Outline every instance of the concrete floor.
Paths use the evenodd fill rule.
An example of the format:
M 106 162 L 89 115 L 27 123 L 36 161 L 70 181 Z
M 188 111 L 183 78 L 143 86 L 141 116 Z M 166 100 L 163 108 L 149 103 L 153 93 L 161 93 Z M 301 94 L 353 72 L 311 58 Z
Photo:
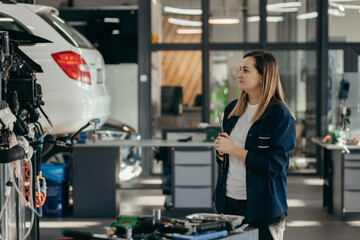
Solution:
M 360 239 L 360 221 L 339 221 L 335 216 L 327 214 L 326 209 L 322 207 L 322 181 L 319 177 L 309 176 L 288 176 L 288 193 L 289 215 L 286 221 L 286 229 L 284 239 L 299 240 L 309 240 L 313 239 L 320 240 L 347 240 Z M 161 208 L 163 211 L 163 215 L 169 215 L 170 213 L 165 211 L 163 205 L 165 198 L 160 190 L 121 190 L 121 197 L 120 214 L 125 215 L 129 214 L 134 215 L 151 215 L 154 208 Z M 116 220 L 114 219 L 84 219 L 64 218 L 60 219 L 56 218 L 42 218 L 40 224 L 40 239 L 48 240 L 53 239 L 62 239 L 61 231 L 63 227 L 72 228 L 79 228 L 98 233 L 104 233 L 103 228 Z

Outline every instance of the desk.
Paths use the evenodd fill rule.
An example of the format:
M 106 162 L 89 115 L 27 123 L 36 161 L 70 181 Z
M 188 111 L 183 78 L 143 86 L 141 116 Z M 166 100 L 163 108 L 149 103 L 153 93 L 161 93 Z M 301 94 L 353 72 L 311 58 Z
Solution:
M 350 150 L 349 154 L 345 153 L 342 145 L 329 144 L 323 143 L 319 138 L 311 138 L 312 142 L 322 147 L 323 151 L 323 176 L 324 180 L 323 191 L 323 206 L 326 207 L 329 214 L 333 214 L 341 220 L 356 219 L 360 219 L 360 146 L 356 145 L 347 145 L 346 147 Z
M 212 193 L 215 185 L 216 171 L 214 156 L 214 143 L 210 142 L 181 142 L 166 140 L 126 140 L 81 144 L 76 144 L 73 153 L 73 196 L 74 200 L 73 209 L 73 217 L 116 217 L 119 212 L 120 198 L 116 191 L 120 188 L 120 184 L 118 176 L 119 170 L 120 148 L 125 146 L 146 147 L 171 147 L 171 160 L 173 173 L 172 180 L 172 192 L 174 201 L 173 210 L 182 210 L 186 209 L 192 212 L 202 210 L 212 211 Z

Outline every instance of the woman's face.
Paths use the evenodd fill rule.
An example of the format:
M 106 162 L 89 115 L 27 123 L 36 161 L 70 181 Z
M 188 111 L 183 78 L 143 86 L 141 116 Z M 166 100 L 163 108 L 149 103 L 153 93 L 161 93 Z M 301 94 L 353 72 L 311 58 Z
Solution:
M 260 75 L 255 67 L 255 59 L 252 57 L 247 57 L 243 59 L 241 63 L 239 72 L 237 74 L 237 78 L 239 81 L 239 87 L 243 90 L 249 94 L 254 93 L 261 93 L 261 89 L 262 75 Z

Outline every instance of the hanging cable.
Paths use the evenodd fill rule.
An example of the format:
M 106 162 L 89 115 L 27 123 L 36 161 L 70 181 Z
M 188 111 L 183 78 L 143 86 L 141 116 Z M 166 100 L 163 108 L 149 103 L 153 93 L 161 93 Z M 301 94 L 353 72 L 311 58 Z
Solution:
M 10 197 L 11 191 L 13 185 L 12 180 L 10 177 L 9 180 L 6 184 L 5 191 L 5 201 L 2 208 L 1 207 L 0 216 L 0 221 L 1 221 L 3 214 L 8 202 Z
M 33 181 L 31 180 L 33 175 L 32 171 L 31 160 L 29 160 L 30 168 L 30 203 L 26 200 L 21 191 L 14 180 L 14 185 L 16 191 L 21 198 L 24 202 L 25 205 L 39 217 L 43 216 L 42 215 L 42 209 L 40 206 L 40 214 L 36 209 L 35 210 L 33 206 L 32 191 L 32 187 Z M 10 164 L 8 165 L 10 176 L 14 179 L 14 174 L 13 169 L 12 169 Z
M 95 118 L 93 119 L 92 119 L 86 124 L 82 127 L 75 133 L 71 136 L 71 145 L 74 146 L 74 140 L 77 135 L 78 135 L 85 129 L 91 125 L 94 125 L 94 131 L 96 132 L 97 123 L 98 124 L 100 123 L 100 119 L 99 118 Z

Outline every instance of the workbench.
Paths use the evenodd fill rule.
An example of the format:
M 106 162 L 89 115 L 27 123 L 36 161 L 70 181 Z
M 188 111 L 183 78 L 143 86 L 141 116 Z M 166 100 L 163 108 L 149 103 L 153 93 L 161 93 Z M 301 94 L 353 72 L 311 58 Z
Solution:
M 140 147 L 167 147 L 171 148 L 172 179 L 172 185 L 171 190 L 173 198 L 173 211 L 181 211 L 186 210 L 194 212 L 204 211 L 209 212 L 213 212 L 212 195 L 217 175 L 217 165 L 214 158 L 214 142 L 180 142 L 173 140 L 124 140 L 122 141 L 106 141 L 94 143 L 80 144 L 76 144 L 73 151 L 72 177 L 73 181 L 73 217 L 116 217 L 119 213 L 120 199 L 120 195 L 115 192 L 121 188 L 119 176 L 120 148 L 129 146 Z
M 329 144 L 323 143 L 319 138 L 311 138 L 312 142 L 323 148 L 323 177 L 324 181 L 323 188 L 323 206 L 326 207 L 329 214 L 333 214 L 341 220 L 360 219 L 360 146 L 356 145 L 347 145 L 345 146 L 351 153 L 346 153 L 343 145 Z

